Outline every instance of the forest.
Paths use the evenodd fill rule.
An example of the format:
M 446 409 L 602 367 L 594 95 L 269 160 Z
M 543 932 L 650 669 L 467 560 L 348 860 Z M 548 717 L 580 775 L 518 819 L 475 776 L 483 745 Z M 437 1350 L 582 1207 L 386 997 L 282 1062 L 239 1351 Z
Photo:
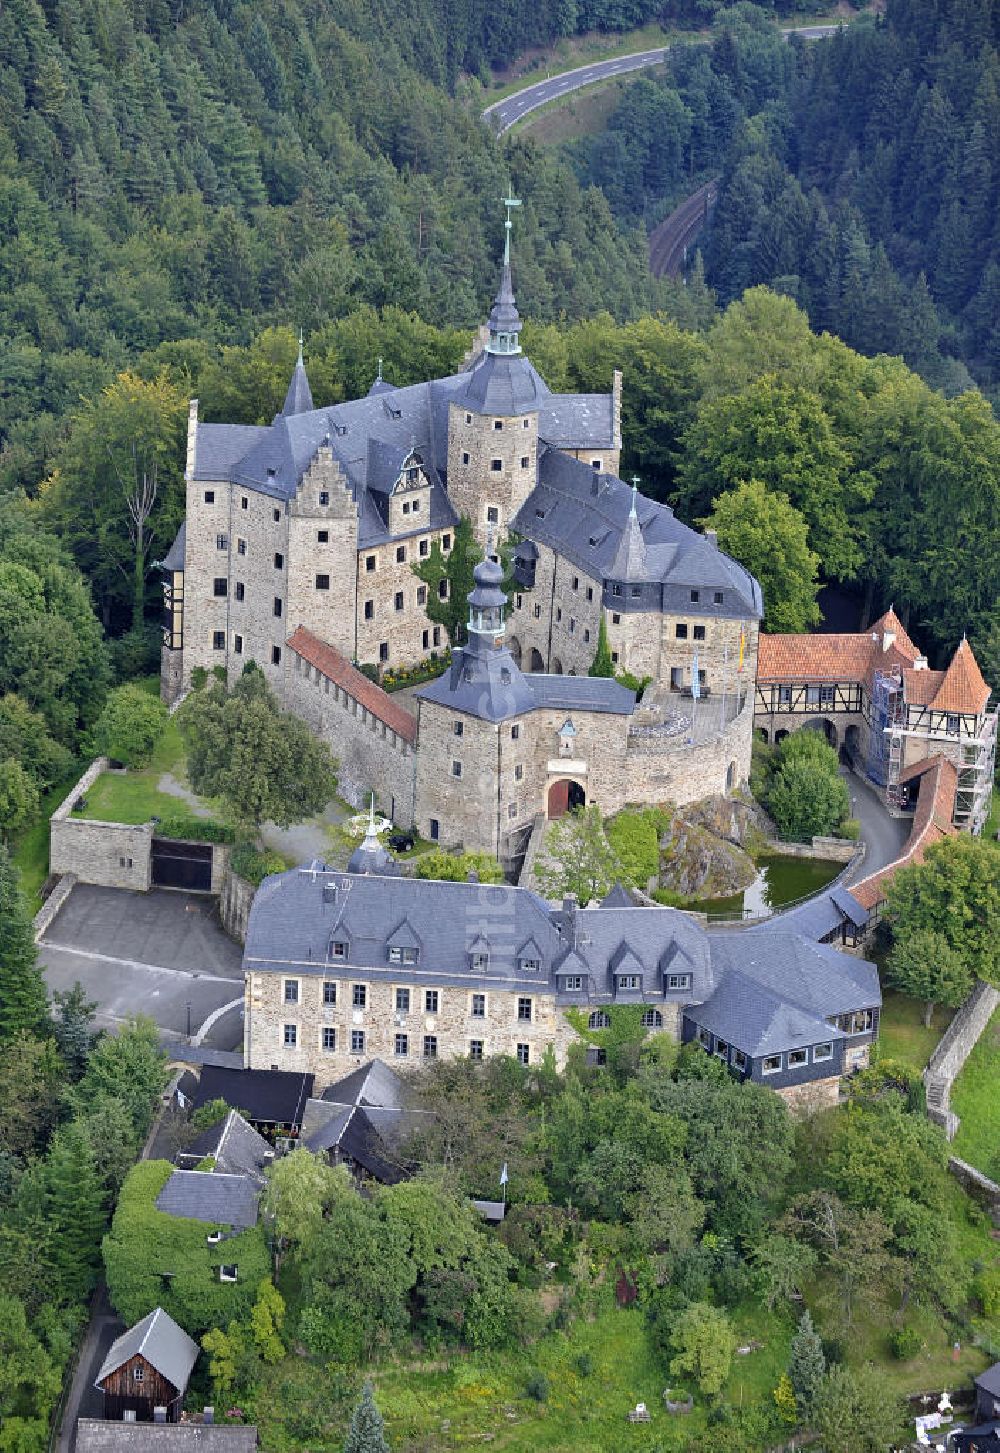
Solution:
M 934 386 L 954 395 L 977 384 L 995 396 L 1000 377 L 1000 169 L 1000 20 L 994 5 L 953 0 L 931 5 L 889 0 L 883 17 L 861 17 L 822 45 L 785 44 L 757 6 L 738 4 L 718 21 L 713 44 L 676 50 L 660 79 L 644 79 L 628 89 L 603 135 L 575 144 L 572 159 L 582 180 L 600 186 L 621 221 L 655 220 L 699 180 L 721 174 L 720 197 L 705 242 L 705 273 L 723 303 L 764 282 L 799 301 L 816 331 L 829 330 L 863 353 L 899 353 Z

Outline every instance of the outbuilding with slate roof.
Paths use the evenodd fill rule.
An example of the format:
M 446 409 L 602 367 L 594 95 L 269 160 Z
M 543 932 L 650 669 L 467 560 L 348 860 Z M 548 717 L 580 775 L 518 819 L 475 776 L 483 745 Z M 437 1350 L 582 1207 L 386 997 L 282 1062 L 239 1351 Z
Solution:
M 167 1422 L 176 1422 L 179 1418 L 189 1377 L 199 1352 L 198 1346 L 162 1308 L 157 1308 L 115 1340 L 104 1359 L 94 1382 L 104 1393 L 104 1415 L 106 1419 L 125 1419 L 152 1422 L 155 1408 L 164 1408 Z

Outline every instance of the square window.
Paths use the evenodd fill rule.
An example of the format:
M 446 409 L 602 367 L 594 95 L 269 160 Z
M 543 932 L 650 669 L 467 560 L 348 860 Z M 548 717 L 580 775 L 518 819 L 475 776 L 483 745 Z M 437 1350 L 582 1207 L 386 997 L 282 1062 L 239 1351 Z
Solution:
M 321 1041 L 323 1050 L 331 1052 L 336 1052 L 336 1028 L 329 1026 L 323 1026 L 321 1033 Z
M 237 602 L 242 602 L 245 598 L 245 584 L 241 581 L 237 581 L 234 586 L 235 598 Z
M 425 1058 L 433 1058 L 437 1057 L 438 1049 L 438 1043 L 436 1035 L 425 1035 L 423 1041 L 423 1054 Z
M 429 836 L 431 841 L 438 841 L 440 837 L 440 824 L 438 819 L 432 817 L 429 824 Z
M 486 1018 L 486 995 L 481 993 L 473 993 L 471 1000 L 471 1016 L 478 1018 Z
M 602 467 L 602 461 L 599 457 L 591 460 L 593 470 L 599 471 Z
M 322 573 L 316 575 L 316 590 L 328 591 L 330 587 L 330 578 L 328 574 Z
M 641 585 L 633 585 L 630 590 L 630 594 L 632 598 L 640 598 L 642 594 L 642 589 Z
M 499 458 L 493 458 L 491 461 L 491 472 L 501 472 L 503 467 L 503 461 Z
M 367 986 L 364 984 L 354 984 L 352 991 L 352 1002 L 354 1007 L 365 1008 L 367 995 L 366 990 Z
M 330 957 L 337 959 L 342 959 L 346 958 L 347 946 L 344 941 L 332 941 L 330 947 Z
M 297 1025 L 293 1024 L 284 1024 L 283 1039 L 285 1047 L 297 1047 Z
M 517 1007 L 517 1016 L 519 1021 L 530 1022 L 532 1018 L 532 999 L 529 997 L 519 997 Z
M 713 598 L 715 604 L 720 605 L 724 602 L 724 593 L 720 591 L 716 591 Z
M 402 545 L 397 547 L 396 552 L 396 563 L 404 563 L 406 559 L 406 547 Z
M 567 992 L 573 992 L 582 990 L 583 983 L 581 975 L 567 975 L 563 981 L 563 990 Z
M 365 564 L 366 572 L 371 573 L 375 571 L 376 567 L 376 555 L 370 555 L 366 557 Z
M 283 569 L 284 563 L 283 555 L 279 552 L 274 553 L 274 568 L 279 570 Z
M 434 1014 L 438 1013 L 439 1005 L 439 992 L 436 990 L 425 990 L 425 1012 L 429 1014 Z
M 694 625 L 693 630 L 693 639 L 697 641 L 705 641 L 705 627 L 702 625 Z
M 246 540 L 242 538 L 237 538 L 237 552 L 239 556 L 244 557 L 247 555 L 247 544 Z
M 271 655 L 271 659 L 272 665 L 280 665 L 281 661 L 281 648 L 278 646 L 272 646 Z
M 688 627 L 686 623 L 677 623 L 675 626 L 675 638 L 680 640 L 687 639 L 688 635 Z
M 354 1054 L 363 1054 L 365 1050 L 365 1032 L 362 1030 L 351 1030 L 351 1052 Z
M 481 1040 L 470 1040 L 469 1047 L 469 1056 L 470 1060 L 478 1062 L 483 1060 L 484 1042 Z
M 408 1035 L 404 1033 L 397 1033 L 394 1038 L 394 1053 L 396 1057 L 406 1057 L 408 1054 Z
M 234 653 L 238 655 L 243 654 L 243 636 L 239 634 L 234 634 Z
M 464 723 L 460 720 L 455 720 L 453 723 L 453 734 L 457 737 L 463 736 L 464 732 Z
M 528 1065 L 530 1061 L 530 1046 L 526 1043 L 518 1043 L 516 1050 L 516 1056 L 518 1061 L 524 1065 Z
M 325 507 L 329 505 L 329 493 L 326 491 L 320 491 L 318 495 L 318 499 L 320 507 Z
M 319 530 L 317 533 L 317 537 L 318 543 L 324 544 L 329 542 L 329 530 Z
M 762 1062 L 762 1074 L 767 1075 L 780 1072 L 782 1065 L 782 1056 L 780 1054 L 765 1057 Z
M 224 650 L 226 642 L 225 631 L 215 631 L 213 634 L 213 649 L 218 650 Z
M 323 1001 L 324 1005 L 335 1005 L 337 1002 L 337 983 L 334 981 L 324 981 L 323 986 Z
M 369 599 L 364 602 L 364 620 L 372 620 L 374 617 L 374 599 Z
M 245 496 L 241 496 L 241 507 L 244 511 L 248 509 L 248 498 Z
M 453 777 L 460 778 L 462 774 L 462 763 L 456 760 L 453 760 L 451 766 L 451 773 Z
M 282 599 L 279 597 L 275 597 L 273 604 L 273 613 L 274 617 L 279 618 L 282 616 L 283 606 Z
M 216 538 L 216 546 L 218 550 L 223 551 L 228 549 L 228 536 L 224 534 L 218 534 Z
M 299 998 L 299 985 L 298 980 L 292 979 L 286 979 L 284 982 L 284 996 L 285 1002 L 292 1003 L 297 1003 Z
M 395 1004 L 396 1012 L 401 1013 L 408 1013 L 410 1009 L 411 992 L 409 988 L 397 988 L 395 992 Z
M 462 461 L 463 465 L 468 465 L 470 462 L 470 456 L 468 452 L 463 451 L 462 457 Z
M 219 1266 L 219 1282 L 234 1283 L 238 1281 L 238 1268 L 237 1264 L 223 1264 Z
M 137 1383 L 142 1383 L 144 1380 L 144 1368 L 141 1366 L 135 1366 L 133 1370 L 133 1380 Z
M 379 659 L 381 663 L 386 663 L 389 659 L 389 646 L 388 642 L 381 642 L 379 646 Z
M 503 428 L 503 421 L 500 419 L 495 419 L 493 422 L 493 427 L 495 431 L 501 431 Z
M 228 580 L 224 577 L 216 577 L 213 583 L 213 593 L 216 598 L 225 597 L 228 592 Z
M 814 1063 L 818 1062 L 829 1061 L 833 1055 L 833 1047 L 831 1042 L 815 1045 L 813 1052 L 813 1059 Z
M 204 504 L 213 504 L 215 500 L 215 494 L 214 490 L 204 490 Z

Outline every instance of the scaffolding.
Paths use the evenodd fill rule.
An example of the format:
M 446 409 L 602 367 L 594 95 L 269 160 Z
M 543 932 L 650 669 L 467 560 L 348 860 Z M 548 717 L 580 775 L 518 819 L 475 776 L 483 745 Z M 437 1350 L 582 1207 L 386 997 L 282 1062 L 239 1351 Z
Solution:
M 962 742 L 962 758 L 958 766 L 958 779 L 954 820 L 956 825 L 976 835 L 981 833 L 990 815 L 998 730 L 998 709 L 984 717 L 982 729 L 974 740 Z
M 871 718 L 869 727 L 865 770 L 869 779 L 891 796 L 898 795 L 898 781 L 902 750 L 902 737 L 898 729 L 903 715 L 903 694 L 901 676 L 875 671 L 871 700 Z

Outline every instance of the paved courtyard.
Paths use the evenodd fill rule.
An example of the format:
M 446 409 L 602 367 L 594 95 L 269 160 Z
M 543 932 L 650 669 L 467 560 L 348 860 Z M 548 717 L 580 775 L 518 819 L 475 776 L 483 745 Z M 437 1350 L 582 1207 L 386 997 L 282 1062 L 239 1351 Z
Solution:
M 145 893 L 77 884 L 39 944 L 40 959 L 50 991 L 69 989 L 79 979 L 88 997 L 98 1003 L 97 1024 L 111 1029 L 136 1013 L 148 1014 L 169 1038 L 195 1032 L 213 1012 L 242 998 L 241 948 L 222 931 L 214 898 L 157 889 Z M 240 1043 L 243 1034 L 238 1006 L 216 1020 L 207 1042 L 229 1049 Z

